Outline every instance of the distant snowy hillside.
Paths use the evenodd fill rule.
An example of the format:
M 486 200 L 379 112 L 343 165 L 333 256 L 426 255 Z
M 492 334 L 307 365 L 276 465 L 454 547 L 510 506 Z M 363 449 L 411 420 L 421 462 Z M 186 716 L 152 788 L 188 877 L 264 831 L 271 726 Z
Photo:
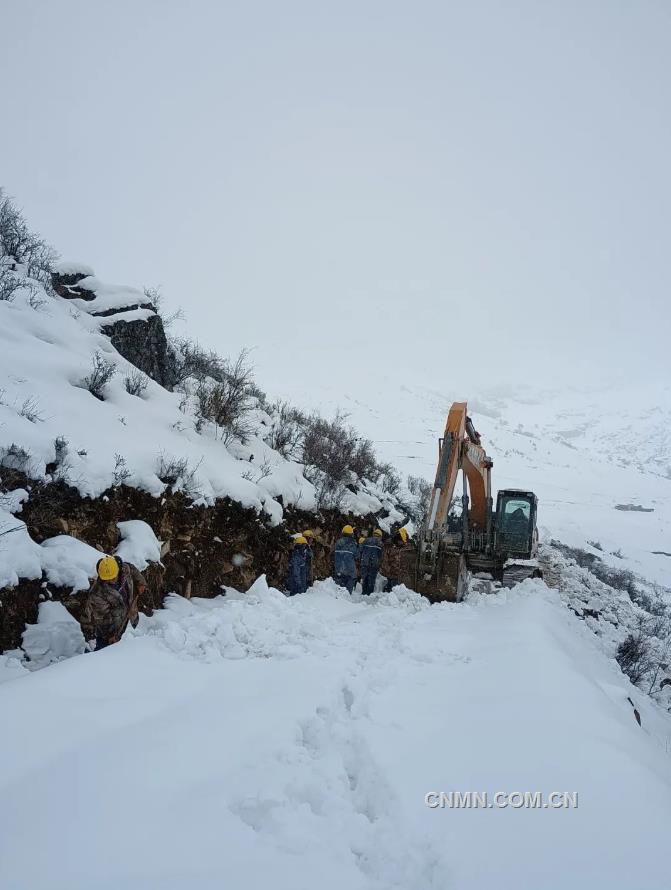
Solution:
M 446 369 L 444 391 L 430 385 L 368 374 L 362 382 L 349 377 L 331 383 L 312 377 L 301 388 L 302 396 L 333 410 L 338 406 L 349 413 L 353 423 L 372 439 L 384 458 L 408 473 L 422 475 L 432 481 L 435 473 L 438 437 L 442 435 L 447 412 L 453 399 L 467 400 L 475 424 L 494 463 L 493 488 L 517 487 L 534 490 L 540 499 L 539 521 L 544 539 L 557 538 L 572 546 L 584 546 L 590 540 L 602 544 L 603 559 L 618 567 L 625 567 L 665 586 L 671 586 L 671 556 L 662 554 L 671 552 L 671 386 L 656 384 L 604 391 L 577 390 L 558 386 L 555 391 L 525 387 L 485 390 L 475 385 L 470 391 L 453 389 Z M 291 397 L 292 384 L 284 383 L 282 393 Z M 645 512 L 617 507 L 641 507 Z

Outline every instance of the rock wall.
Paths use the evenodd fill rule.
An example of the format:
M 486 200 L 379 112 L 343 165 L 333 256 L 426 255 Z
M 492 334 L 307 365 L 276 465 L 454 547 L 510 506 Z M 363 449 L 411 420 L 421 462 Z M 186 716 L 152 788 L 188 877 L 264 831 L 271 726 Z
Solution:
M 141 291 L 121 290 L 124 304 L 102 311 L 91 308 L 89 313 L 100 318 L 109 317 L 109 322 L 104 322 L 101 327 L 102 331 L 109 336 L 113 345 L 122 356 L 158 383 L 171 390 L 177 381 L 172 355 L 167 339 L 162 319 L 151 302 L 144 299 Z M 96 293 L 87 284 L 95 279 L 91 278 L 92 270 L 83 266 L 80 271 L 52 272 L 52 286 L 58 295 L 67 300 L 83 300 L 91 304 L 95 303 Z M 121 312 L 133 311 L 138 309 L 149 310 L 152 314 L 146 319 L 125 320 L 116 318 Z
M 113 345 L 120 354 L 155 381 L 166 388 L 171 390 L 177 381 L 174 371 L 174 366 L 162 319 L 157 313 L 146 320 L 118 321 L 103 325 L 102 331 L 109 336 Z
M 194 506 L 180 493 L 167 493 L 159 499 L 139 490 L 123 486 L 109 490 L 101 499 L 82 498 L 76 490 L 62 483 L 32 484 L 30 495 L 20 515 L 34 540 L 39 543 L 58 534 L 68 534 L 105 552 L 114 552 L 120 541 L 117 521 L 141 518 L 149 524 L 163 544 L 162 565 L 152 565 L 145 573 L 149 584 L 139 607 L 147 613 L 160 606 L 166 593 L 175 592 L 185 596 L 211 597 L 221 594 L 223 585 L 246 590 L 259 575 L 265 573 L 270 584 L 283 588 L 291 545 L 291 533 L 311 528 L 318 532 L 315 547 L 315 577 L 330 576 L 332 546 L 346 518 L 336 513 L 324 514 L 317 518 L 301 512 L 288 513 L 283 526 L 270 527 L 256 512 L 225 498 L 210 507 Z M 39 580 L 23 580 L 17 587 L 0 590 L 0 651 L 19 647 L 25 623 L 35 623 L 40 601 L 50 597 L 63 602 L 74 617 L 78 618 L 83 596 Z M 3 473 L 3 488 L 30 487 L 31 483 L 19 473 Z

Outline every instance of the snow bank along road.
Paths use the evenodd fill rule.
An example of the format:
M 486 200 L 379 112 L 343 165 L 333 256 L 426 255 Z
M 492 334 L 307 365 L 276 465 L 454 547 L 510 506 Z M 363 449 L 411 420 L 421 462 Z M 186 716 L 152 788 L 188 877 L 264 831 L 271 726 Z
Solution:
M 594 638 L 539 581 L 488 597 L 473 595 L 466 604 L 433 606 L 402 587 L 362 603 L 324 581 L 303 596 L 287 599 L 260 580 L 244 598 L 232 591 L 223 599 L 187 601 L 176 597 L 115 647 L 7 681 L 0 686 L 0 889 L 5 890 L 241 888 L 348 890 L 453 888 L 669 888 L 667 841 L 671 815 L 671 722 L 627 682 Z M 578 792 L 578 809 L 431 809 L 424 802 L 427 791 Z M 635 722 L 630 695 L 641 712 L 642 727 Z

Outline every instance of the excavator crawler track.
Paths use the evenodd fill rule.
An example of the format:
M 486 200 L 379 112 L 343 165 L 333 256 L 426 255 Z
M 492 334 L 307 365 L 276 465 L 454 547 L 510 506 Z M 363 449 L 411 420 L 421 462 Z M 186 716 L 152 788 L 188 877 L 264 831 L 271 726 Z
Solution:
M 520 583 L 528 578 L 543 578 L 543 572 L 539 567 L 535 566 L 513 565 L 508 567 L 504 568 L 501 582 L 503 587 L 510 588 Z

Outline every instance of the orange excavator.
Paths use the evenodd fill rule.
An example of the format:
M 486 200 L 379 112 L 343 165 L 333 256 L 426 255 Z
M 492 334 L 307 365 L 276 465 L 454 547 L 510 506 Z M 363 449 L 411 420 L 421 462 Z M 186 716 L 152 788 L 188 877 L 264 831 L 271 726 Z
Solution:
M 469 573 L 483 573 L 506 586 L 511 586 L 527 577 L 543 576 L 536 562 L 538 546 L 537 513 L 537 497 L 533 492 L 515 489 L 499 490 L 494 510 L 491 489 L 492 461 L 485 452 L 478 434 L 468 414 L 466 402 L 455 402 L 449 411 L 444 435 L 439 441 L 439 459 L 427 516 L 419 534 L 416 574 L 416 590 L 434 601 L 446 600 L 458 601 L 464 596 Z M 460 517 L 453 510 L 455 489 L 460 471 L 463 475 L 463 491 Z

